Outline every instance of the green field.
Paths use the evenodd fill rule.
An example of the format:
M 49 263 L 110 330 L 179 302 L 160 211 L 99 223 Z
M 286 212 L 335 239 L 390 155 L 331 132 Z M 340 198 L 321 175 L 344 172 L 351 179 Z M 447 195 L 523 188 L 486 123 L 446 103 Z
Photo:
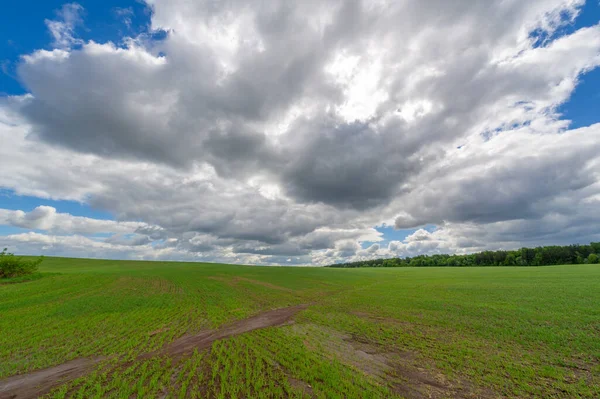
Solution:
M 56 381 L 47 397 L 112 398 L 262 397 L 375 398 L 384 397 L 431 398 L 559 397 L 570 398 L 600 398 L 600 265 L 578 265 L 542 267 L 454 268 L 377 268 L 347 269 L 237 266 L 216 264 L 112 261 L 47 258 L 40 267 L 43 278 L 0 286 L 0 399 L 8 378 L 84 358 L 95 358 L 93 365 L 74 380 Z M 212 337 L 234 322 L 269 310 L 304 304 L 308 305 L 283 324 L 219 338 L 209 345 L 174 355 L 164 348 L 179 338 L 214 330 Z

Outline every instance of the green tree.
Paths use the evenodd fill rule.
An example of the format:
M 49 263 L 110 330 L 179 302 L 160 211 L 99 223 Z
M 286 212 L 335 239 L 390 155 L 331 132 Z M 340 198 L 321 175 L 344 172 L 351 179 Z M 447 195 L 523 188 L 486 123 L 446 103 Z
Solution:
M 23 259 L 22 257 L 18 257 L 11 253 L 7 253 L 8 248 L 4 248 L 2 252 L 0 252 L 0 278 L 4 278 L 17 277 L 34 273 L 38 270 L 38 265 L 42 262 L 43 258 L 41 257 L 37 259 L 29 260 Z
M 594 264 L 595 264 L 599 263 L 600 259 L 598 255 L 594 253 L 593 253 L 589 255 L 587 259 L 587 263 Z
M 513 253 L 509 253 L 506 257 L 504 261 L 504 265 L 511 266 L 513 266 L 517 264 L 517 261 L 514 254 Z

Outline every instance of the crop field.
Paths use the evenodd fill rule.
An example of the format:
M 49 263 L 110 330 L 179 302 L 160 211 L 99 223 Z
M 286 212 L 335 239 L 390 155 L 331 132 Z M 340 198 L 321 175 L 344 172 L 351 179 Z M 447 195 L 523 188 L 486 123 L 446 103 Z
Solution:
M 335 269 L 323 268 L 261 267 L 190 263 L 117 261 L 47 258 L 40 267 L 41 274 L 32 280 L 0 284 L 0 398 L 46 397 L 51 398 L 312 398 L 476 398 L 523 397 L 600 398 L 600 264 L 539 267 Z

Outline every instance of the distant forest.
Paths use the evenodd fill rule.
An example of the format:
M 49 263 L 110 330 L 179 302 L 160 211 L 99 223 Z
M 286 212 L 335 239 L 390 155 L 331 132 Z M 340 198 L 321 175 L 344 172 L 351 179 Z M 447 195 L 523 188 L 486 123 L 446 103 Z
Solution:
M 368 267 L 416 267 L 439 266 L 533 266 L 575 264 L 596 264 L 600 262 L 600 242 L 593 242 L 588 245 L 548 246 L 533 248 L 525 248 L 509 251 L 502 250 L 496 251 L 487 251 L 464 255 L 437 254 L 433 255 L 420 255 L 415 257 L 378 259 L 336 264 L 330 265 L 329 267 L 347 268 Z

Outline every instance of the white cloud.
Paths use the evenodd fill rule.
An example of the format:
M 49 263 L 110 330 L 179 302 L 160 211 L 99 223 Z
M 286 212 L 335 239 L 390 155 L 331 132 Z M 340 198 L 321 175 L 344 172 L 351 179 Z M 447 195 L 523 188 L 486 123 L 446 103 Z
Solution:
M 59 48 L 69 48 L 73 45 L 83 43 L 83 41 L 75 37 L 75 28 L 83 23 L 82 15 L 85 9 L 78 3 L 69 3 L 63 5 L 61 9 L 57 13 L 58 20 L 45 19 L 45 23 L 53 39 L 53 46 Z
M 1 237 L 3 244 L 9 246 L 13 252 L 25 255 L 36 255 L 43 254 L 49 256 L 69 256 L 93 258 L 136 259 L 147 259 L 154 260 L 161 259 L 186 260 L 198 260 L 196 256 L 187 252 L 181 252 L 174 248 L 155 248 L 149 245 L 137 246 L 115 244 L 92 239 L 79 235 L 64 236 L 40 234 L 33 232 L 16 234 Z
M 53 50 L 39 50 L 23 56 L 18 75 L 30 94 L 0 99 L 0 185 L 19 194 L 79 201 L 115 214 L 116 222 L 74 217 L 43 206 L 31 212 L 0 211 L 0 223 L 45 231 L 62 253 L 82 253 L 77 240 L 92 239 L 95 252 L 127 257 L 154 256 L 254 263 L 320 264 L 371 257 L 477 250 L 533 243 L 568 243 L 596 239 L 593 214 L 600 214 L 600 124 L 572 131 L 557 112 L 576 87 L 581 76 L 600 64 L 600 29 L 598 25 L 565 34 L 558 29 L 577 17 L 582 2 L 569 0 L 421 2 L 274 1 L 268 9 L 250 1 L 204 2 L 152 0 L 152 28 L 169 32 L 164 40 L 152 40 L 146 35 L 123 39 L 124 45 L 80 41 L 73 32 L 81 22 L 82 7 L 72 4 L 62 7 L 57 20 L 47 22 L 55 41 Z M 400 229 L 436 224 L 434 232 L 419 230 L 404 241 L 385 244 L 374 227 L 393 220 Z M 41 250 L 43 236 L 29 236 L 29 250 Z M 87 237 L 101 231 L 114 234 L 102 242 Z M 114 11 L 126 19 L 131 13 Z
M 134 15 L 134 12 L 132 7 L 115 7 L 113 10 L 115 17 L 119 19 L 126 25 L 128 29 L 131 29 L 132 23 L 132 19 Z
M 128 222 L 118 222 L 111 220 L 101 220 L 85 217 L 74 216 L 67 213 L 58 213 L 54 207 L 48 206 L 39 206 L 29 212 L 25 212 L 20 210 L 14 210 L 0 209 L 0 225 L 6 225 L 28 229 L 43 230 L 51 232 L 58 232 L 70 234 L 124 233 L 134 233 L 137 229 L 147 228 L 146 223 Z

